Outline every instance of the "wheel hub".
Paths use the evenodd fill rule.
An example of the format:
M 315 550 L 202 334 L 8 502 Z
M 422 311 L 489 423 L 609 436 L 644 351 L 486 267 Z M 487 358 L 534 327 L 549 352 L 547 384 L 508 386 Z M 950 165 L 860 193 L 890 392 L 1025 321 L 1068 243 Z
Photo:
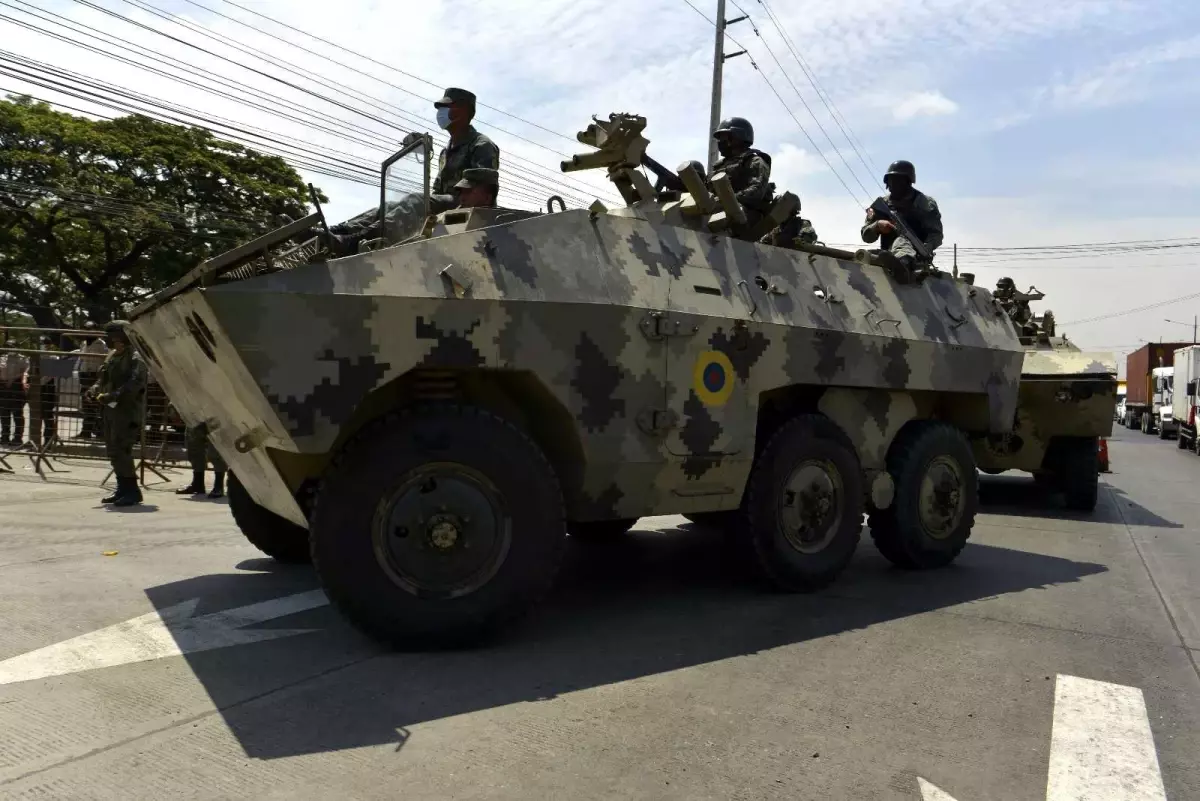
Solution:
M 492 577 L 506 556 L 511 540 L 511 528 L 503 500 L 495 486 L 483 475 L 463 465 L 453 464 L 430 464 L 419 468 L 400 480 L 394 489 L 381 499 L 376 511 L 373 535 L 376 557 L 394 583 L 408 591 L 424 597 L 453 597 L 475 591 Z
M 784 536 L 792 547 L 801 552 L 814 553 L 823 549 L 835 535 L 840 518 L 841 481 L 833 465 L 827 462 L 808 461 L 798 466 L 787 480 L 781 498 L 779 516 Z
M 961 470 L 955 461 L 945 456 L 939 456 L 929 464 L 922 482 L 920 510 L 921 523 L 926 532 L 935 539 L 943 539 L 951 535 L 961 520 L 964 508 L 964 480 Z

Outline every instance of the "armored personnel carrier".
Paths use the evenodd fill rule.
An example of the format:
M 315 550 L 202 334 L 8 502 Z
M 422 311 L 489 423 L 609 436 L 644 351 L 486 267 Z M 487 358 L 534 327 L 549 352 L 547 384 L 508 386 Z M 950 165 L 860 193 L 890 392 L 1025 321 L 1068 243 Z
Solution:
M 427 204 L 431 139 L 415 135 L 382 169 L 379 235 L 342 258 L 316 252 L 297 259 L 294 243 L 325 223 L 319 211 L 204 264 L 130 313 L 133 336 L 188 423 L 207 422 L 212 441 L 236 475 L 228 493 L 235 520 L 252 543 L 282 560 L 312 558 L 327 594 L 349 619 L 372 635 L 392 642 L 462 641 L 490 631 L 526 611 L 551 587 L 568 537 L 619 537 L 644 515 L 736 513 L 740 540 L 769 583 L 789 591 L 809 591 L 830 583 L 852 558 L 866 513 L 878 548 L 895 563 L 913 569 L 945 566 L 964 548 L 976 515 L 978 479 L 970 439 L 1009 432 L 1016 409 L 1023 350 L 1012 321 L 986 291 L 941 273 L 903 282 L 891 279 L 878 253 L 759 245 L 759 236 L 799 209 L 796 195 L 784 192 L 757 222 L 750 221 L 723 174 L 706 181 L 691 164 L 671 173 L 647 158 L 643 116 L 614 114 L 577 135 L 592 150 L 563 163 L 563 172 L 603 168 L 627 205 L 541 212 L 501 208 L 455 209 L 424 219 L 414 232 L 387 199 L 395 168 L 411 155 L 422 160 Z M 649 163 L 675 188 L 657 193 L 639 167 Z
M 1015 469 L 1031 473 L 1040 484 L 1063 495 L 1068 509 L 1091 512 L 1098 500 L 1099 438 L 1111 436 L 1117 401 L 1117 364 L 1112 352 L 1085 352 L 1056 331 L 1054 317 L 1050 310 L 1034 315 L 1029 304 L 1046 296 L 1034 287 L 1024 293 L 1017 291 L 1011 278 L 1000 278 L 993 296 L 1018 327 L 1022 345 L 1026 348 L 1016 418 L 1012 431 L 977 439 L 974 443 L 976 460 L 983 471 L 993 474 Z

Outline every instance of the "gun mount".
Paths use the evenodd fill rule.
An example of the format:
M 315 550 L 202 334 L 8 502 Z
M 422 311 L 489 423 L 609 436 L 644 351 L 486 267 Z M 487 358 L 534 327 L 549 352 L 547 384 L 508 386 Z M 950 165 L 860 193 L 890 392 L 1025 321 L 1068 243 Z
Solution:
M 662 223 L 715 233 L 731 233 L 739 238 L 756 241 L 800 208 L 799 198 L 791 192 L 783 192 L 755 225 L 747 226 L 748 214 L 737 200 L 726 174 L 717 172 L 708 181 L 687 161 L 673 173 L 645 153 L 650 142 L 641 134 L 646 125 L 645 117 L 626 113 L 614 113 L 605 121 L 594 115 L 592 124 L 576 135 L 579 141 L 597 148 L 596 152 L 576 155 L 560 164 L 563 172 L 604 168 L 628 206 L 643 215 L 656 208 Z M 679 199 L 660 203 L 661 197 L 639 167 L 650 168 L 664 188 L 679 195 Z

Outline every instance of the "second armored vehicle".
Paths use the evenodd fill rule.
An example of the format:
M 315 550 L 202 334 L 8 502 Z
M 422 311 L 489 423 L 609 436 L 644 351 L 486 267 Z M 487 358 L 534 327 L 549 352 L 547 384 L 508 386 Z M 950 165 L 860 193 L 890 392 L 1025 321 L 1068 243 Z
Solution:
M 472 638 L 526 611 L 551 587 L 568 537 L 619 536 L 645 515 L 735 512 L 742 524 L 736 533 L 768 581 L 788 591 L 813 590 L 835 579 L 857 547 L 865 512 L 879 550 L 904 568 L 933 568 L 953 561 L 970 536 L 976 511 L 976 469 L 970 439 L 1008 432 L 1016 410 L 1023 349 L 1012 322 L 986 291 L 941 273 L 904 283 L 892 280 L 876 253 L 759 245 L 761 234 L 799 208 L 795 195 L 784 193 L 761 222 L 752 227 L 723 175 L 707 182 L 688 164 L 669 177 L 687 190 L 666 201 L 639 170 L 645 160 L 644 117 L 616 113 L 578 135 L 595 150 L 563 163 L 563 170 L 605 168 L 627 205 L 545 213 L 497 208 L 456 209 L 429 219 L 419 231 L 386 232 L 387 202 L 380 209 L 382 241 L 351 256 L 298 263 L 278 259 L 272 251 L 323 220 L 318 213 L 214 259 L 132 312 L 131 327 L 153 370 L 189 423 L 207 422 L 212 441 L 237 476 L 229 492 L 235 517 L 248 539 L 281 559 L 312 557 L 327 594 L 350 619 L 376 637 L 403 642 Z M 406 153 L 423 151 L 428 193 L 429 137 L 416 136 L 382 170 L 383 194 Z
M 1033 287 L 1026 294 L 1016 290 L 1010 277 L 999 280 L 994 296 L 1018 326 L 1022 344 L 1026 347 L 1016 419 L 1012 431 L 975 440 L 975 457 L 982 470 L 992 474 L 1016 469 L 1034 474 L 1036 481 L 1064 495 L 1067 508 L 1090 512 L 1097 504 L 1099 476 L 1099 438 L 1111 436 L 1117 402 L 1117 364 L 1112 353 L 1082 351 L 1065 337 L 1057 334 L 1052 311 L 1036 316 L 1028 305 L 1045 297 Z

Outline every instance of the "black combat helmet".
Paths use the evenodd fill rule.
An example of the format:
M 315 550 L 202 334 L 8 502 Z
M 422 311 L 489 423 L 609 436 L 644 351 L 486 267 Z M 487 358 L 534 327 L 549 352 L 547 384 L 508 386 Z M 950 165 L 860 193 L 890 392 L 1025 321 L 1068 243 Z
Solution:
M 907 177 L 911 183 L 916 183 L 916 174 L 914 165 L 910 161 L 904 160 L 897 160 L 890 164 L 884 178 L 886 184 L 888 176 L 898 175 Z
M 129 324 L 122 320 L 112 320 L 105 324 L 104 331 L 106 336 L 113 339 L 119 339 L 128 342 L 128 336 L 124 328 Z
M 685 167 L 689 166 L 695 169 L 700 175 L 702 177 L 704 176 L 706 171 L 704 165 L 697 160 L 691 160 L 685 163 Z
M 740 140 L 748 146 L 752 145 L 754 141 L 754 132 L 752 124 L 744 118 L 738 117 L 733 117 L 723 120 L 712 135 L 715 137 L 723 133 L 728 133 Z

